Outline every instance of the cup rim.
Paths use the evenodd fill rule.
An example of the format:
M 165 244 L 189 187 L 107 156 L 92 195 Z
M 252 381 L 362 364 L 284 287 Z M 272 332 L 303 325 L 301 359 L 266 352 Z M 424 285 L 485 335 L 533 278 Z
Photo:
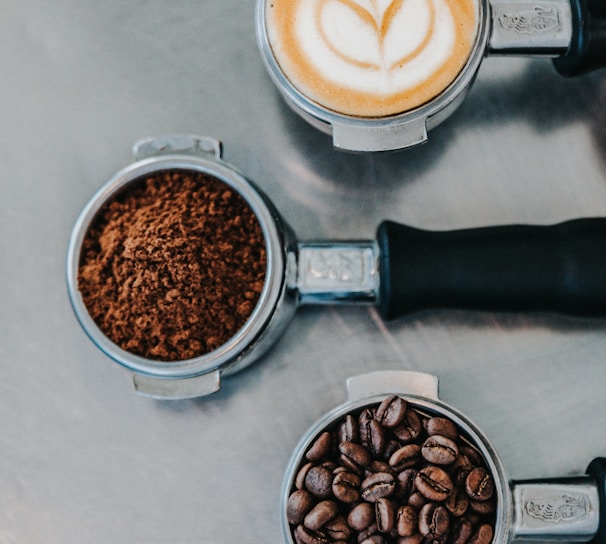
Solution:
M 135 372 L 161 378 L 186 378 L 208 373 L 218 369 L 225 371 L 235 371 L 253 362 L 251 347 L 264 332 L 273 315 L 282 294 L 285 274 L 285 259 L 283 249 L 283 233 L 277 222 L 278 215 L 265 195 L 236 169 L 219 159 L 174 154 L 147 158 L 135 162 L 120 170 L 98 189 L 80 212 L 69 239 L 67 255 L 67 286 L 71 305 L 82 328 L 97 347 L 114 361 Z M 143 176 L 166 170 L 187 170 L 205 173 L 235 189 L 246 201 L 259 221 L 266 245 L 266 269 L 264 285 L 255 308 L 240 330 L 228 341 L 217 349 L 197 357 L 180 361 L 165 361 L 151 360 L 122 349 L 105 335 L 90 316 L 78 288 L 78 270 L 82 243 L 90 225 L 106 202 Z
M 344 114 L 325 107 L 310 99 L 291 83 L 274 56 L 269 39 L 266 24 L 266 5 L 270 0 L 256 0 L 255 22 L 257 41 L 263 62 L 272 80 L 289 105 L 317 128 L 329 132 L 332 125 L 345 125 L 353 127 L 394 127 L 423 120 L 426 122 L 444 110 L 448 110 L 457 106 L 458 102 L 468 91 L 476 76 L 487 50 L 490 24 L 490 14 L 487 0 L 477 0 L 478 21 L 474 43 L 466 63 L 454 80 L 441 92 L 429 101 L 413 109 L 390 115 L 378 117 L 367 117 Z
M 513 514 L 513 503 L 509 487 L 509 480 L 502 461 L 490 441 L 469 418 L 456 409 L 440 400 L 408 393 L 397 393 L 414 407 L 426 412 L 447 417 L 456 423 L 466 436 L 481 453 L 494 480 L 497 497 L 497 509 L 494 533 L 491 544 L 503 544 L 507 542 Z M 323 415 L 310 426 L 297 443 L 288 462 L 281 488 L 280 516 L 283 539 L 286 544 L 295 544 L 290 525 L 287 519 L 287 504 L 298 470 L 302 464 L 306 452 L 316 438 L 325 430 L 333 425 L 344 416 L 370 406 L 377 405 L 392 393 L 385 393 L 345 402 Z

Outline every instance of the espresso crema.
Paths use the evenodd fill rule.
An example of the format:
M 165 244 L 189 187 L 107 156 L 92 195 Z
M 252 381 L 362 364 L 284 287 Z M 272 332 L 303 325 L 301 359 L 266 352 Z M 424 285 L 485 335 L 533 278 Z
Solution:
M 478 27 L 478 0 L 266 0 L 266 29 L 272 51 L 278 64 L 293 86 L 309 99 L 329 109 L 342 114 L 365 117 L 380 117 L 403 113 L 426 103 L 446 89 L 463 69 L 472 51 Z

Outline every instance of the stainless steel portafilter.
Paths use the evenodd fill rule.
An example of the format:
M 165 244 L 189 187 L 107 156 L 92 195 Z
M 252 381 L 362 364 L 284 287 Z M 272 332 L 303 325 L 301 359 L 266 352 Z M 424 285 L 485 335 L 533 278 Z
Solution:
M 531 56 L 552 58 L 558 72 L 566 76 L 582 74 L 606 66 L 606 2 L 601 0 L 480 0 L 477 4 L 477 27 L 474 42 L 467 61 L 458 75 L 444 90 L 422 105 L 396 114 L 377 117 L 357 116 L 330 109 L 311 99 L 294 84 L 280 65 L 272 48 L 267 22 L 268 12 L 274 7 L 270 0 L 257 0 L 256 13 L 257 40 L 262 58 L 272 80 L 288 105 L 312 126 L 332 136 L 334 148 L 346 151 L 369 152 L 403 149 L 427 142 L 429 131 L 449 117 L 461 104 L 474 82 L 483 60 L 487 56 Z M 316 37 L 312 36 L 305 50 L 313 49 Z M 354 2 L 360 6 L 368 3 Z M 361 64 L 365 59 L 355 59 Z
M 515 541 L 568 542 L 606 542 L 606 458 L 596 458 L 588 465 L 587 474 L 569 477 L 516 481 L 510 481 L 499 455 L 485 434 L 465 415 L 438 398 L 438 379 L 430 374 L 402 371 L 379 371 L 350 378 L 347 383 L 347 400 L 314 423 L 303 436 L 295 448 L 286 469 L 281 495 L 280 514 L 284 542 L 292 544 L 296 541 L 294 534 L 296 524 L 289 522 L 289 496 L 297 489 L 306 489 L 306 479 L 301 479 L 299 475 L 313 464 L 307 454 L 322 434 L 329 432 L 337 439 L 339 423 L 352 413 L 355 426 L 361 412 L 368 408 L 375 409 L 387 397 L 397 395 L 407 403 L 407 410 L 413 409 L 425 417 L 446 418 L 456 425 L 463 441 L 483 458 L 494 483 L 494 495 L 496 506 L 492 544 L 504 544 Z M 303 537 L 312 540 L 331 542 L 329 519 L 324 527 L 312 513 L 314 524 L 300 523 L 311 527 L 302 531 Z M 331 494 L 315 501 L 325 500 L 338 502 Z M 403 499 L 393 498 L 397 491 L 387 497 L 399 504 Z M 341 451 L 333 441 L 333 451 Z M 325 461 L 320 457 L 315 464 L 319 465 Z M 307 505 L 308 514 L 312 506 Z M 355 441 L 360 444 L 359 436 Z M 380 537 L 380 531 L 374 531 Z
M 298 306 L 305 304 L 376 304 L 385 319 L 392 319 L 416 311 L 435 308 L 456 308 L 507 311 L 551 311 L 585 315 L 603 315 L 606 311 L 606 265 L 603 248 L 606 241 L 606 219 L 581 219 L 550 226 L 504 226 L 439 232 L 422 230 L 386 221 L 380 225 L 375 240 L 331 241 L 299 241 L 267 197 L 237 170 L 221 160 L 221 146 L 215 139 L 193 136 L 171 136 L 143 140 L 134 146 L 135 162 L 117 173 L 95 194 L 82 211 L 74 227 L 69 243 L 67 259 L 67 284 L 72 306 L 82 327 L 98 347 L 111 358 L 133 372 L 136 392 L 158 398 L 186 398 L 206 395 L 219 389 L 221 376 L 239 371 L 260 357 L 273 344 L 289 322 Z M 255 309 L 241 329 L 227 342 L 210 353 L 184 361 L 153 361 L 121 349 L 104 335 L 89 314 L 78 288 L 78 274 L 83 239 L 103 205 L 130 184 L 151 173 L 173 169 L 203 172 L 236 190 L 247 202 L 257 217 L 263 232 L 267 256 L 265 283 Z

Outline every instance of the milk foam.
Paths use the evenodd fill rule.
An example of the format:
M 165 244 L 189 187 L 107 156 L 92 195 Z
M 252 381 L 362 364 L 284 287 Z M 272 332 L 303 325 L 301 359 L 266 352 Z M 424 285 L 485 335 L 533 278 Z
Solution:
M 475 0 L 268 0 L 267 30 L 273 52 L 286 75 L 301 92 L 324 106 L 342 113 L 365 116 L 380 116 L 407 111 L 431 99 L 449 85 L 464 66 L 472 48 L 477 19 Z

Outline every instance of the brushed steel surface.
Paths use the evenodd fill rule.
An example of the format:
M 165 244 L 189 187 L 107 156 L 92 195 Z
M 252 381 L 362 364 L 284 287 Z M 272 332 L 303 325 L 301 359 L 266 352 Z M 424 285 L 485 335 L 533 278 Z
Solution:
M 0 17 L 0 544 L 111 543 L 123 544 L 175 543 L 280 542 L 279 489 L 292 449 L 308 427 L 324 413 L 345 400 L 344 383 L 352 375 L 388 368 L 427 371 L 440 377 L 440 398 L 473 419 L 495 446 L 513 480 L 582 474 L 593 457 L 606 454 L 605 321 L 558 316 L 434 311 L 385 324 L 372 307 L 307 307 L 298 312 L 285 334 L 263 360 L 224 380 L 220 392 L 199 400 L 161 402 L 135 395 L 128 372 L 109 361 L 82 332 L 70 307 L 65 282 L 66 248 L 72 226 L 85 203 L 110 176 L 131 161 L 131 145 L 138 139 L 163 133 L 204 134 L 223 140 L 225 159 L 264 189 L 301 239 L 369 239 L 382 219 L 392 219 L 423 228 L 459 228 L 508 223 L 548 224 L 576 217 L 606 215 L 606 72 L 564 80 L 546 59 L 487 58 L 464 104 L 419 148 L 394 154 L 354 155 L 333 151 L 329 138 L 300 119 L 284 103 L 266 73 L 255 43 L 254 0 L 158 1 L 1 0 Z

